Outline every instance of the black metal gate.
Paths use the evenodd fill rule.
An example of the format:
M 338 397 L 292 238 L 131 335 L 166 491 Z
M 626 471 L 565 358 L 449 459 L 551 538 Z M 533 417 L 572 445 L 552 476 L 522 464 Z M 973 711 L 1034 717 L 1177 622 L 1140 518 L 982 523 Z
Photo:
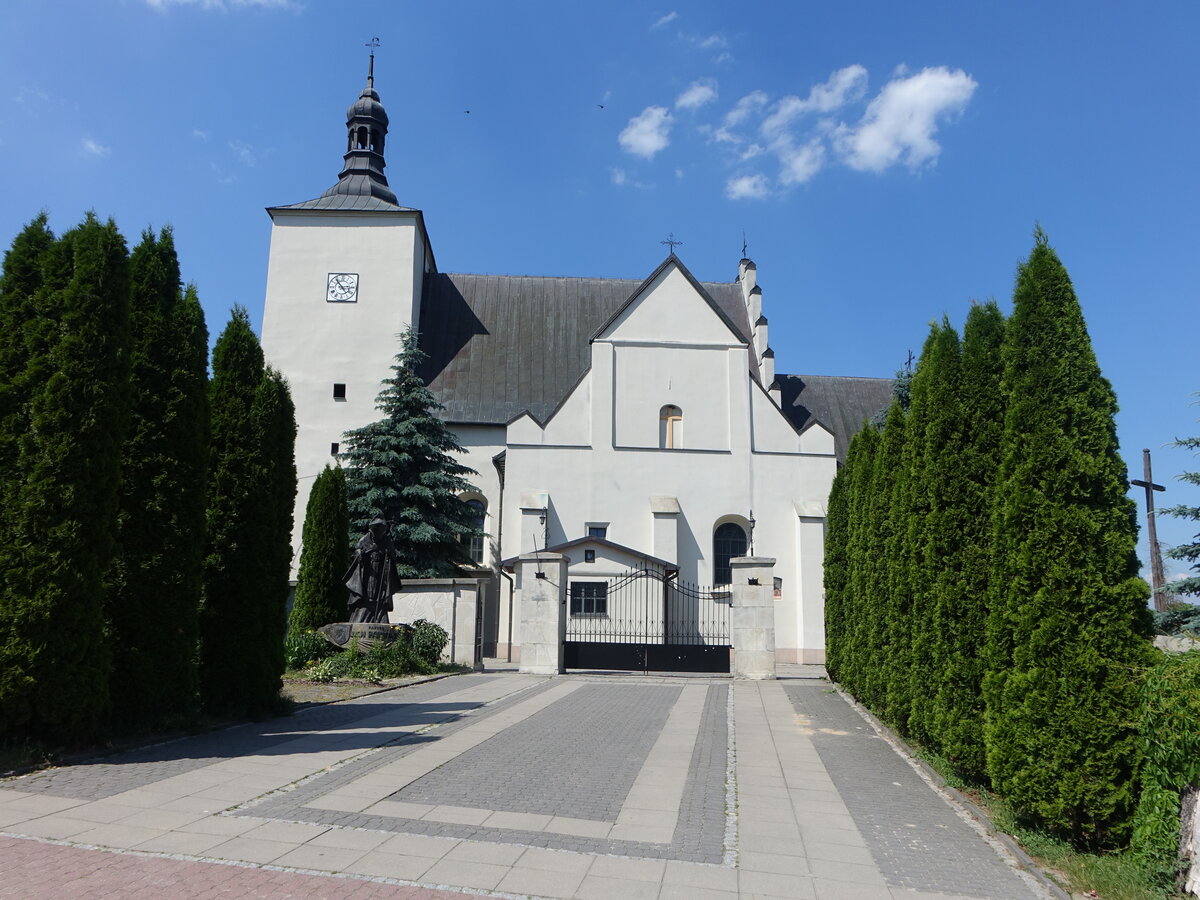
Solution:
M 610 580 L 572 579 L 569 584 L 565 645 L 565 664 L 568 668 L 706 672 L 729 672 L 730 599 L 729 588 L 706 588 L 677 581 L 674 576 L 645 569 L 633 570 Z

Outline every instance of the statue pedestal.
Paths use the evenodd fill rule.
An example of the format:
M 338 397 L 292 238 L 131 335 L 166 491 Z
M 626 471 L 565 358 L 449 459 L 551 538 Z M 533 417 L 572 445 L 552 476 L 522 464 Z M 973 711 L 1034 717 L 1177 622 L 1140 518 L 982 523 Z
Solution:
M 396 641 L 403 633 L 407 626 L 384 623 L 354 623 L 345 622 L 325 625 L 317 629 L 329 642 L 342 649 L 349 649 L 352 643 L 356 643 L 357 649 L 364 653 L 377 645 L 388 645 Z

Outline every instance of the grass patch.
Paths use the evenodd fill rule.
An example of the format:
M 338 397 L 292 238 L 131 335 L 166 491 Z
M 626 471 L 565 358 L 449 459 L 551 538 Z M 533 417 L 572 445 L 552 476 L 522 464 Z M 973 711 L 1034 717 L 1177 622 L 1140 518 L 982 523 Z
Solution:
M 1111 900 L 1174 900 L 1185 896 L 1171 891 L 1159 882 L 1155 873 L 1131 852 L 1093 853 L 1080 851 L 1064 840 L 1031 826 L 1020 818 L 1006 802 L 983 785 L 966 781 L 948 760 L 926 749 L 918 748 L 914 754 L 938 773 L 948 786 L 964 794 L 984 811 L 998 829 L 1013 838 L 1031 858 L 1069 893 Z

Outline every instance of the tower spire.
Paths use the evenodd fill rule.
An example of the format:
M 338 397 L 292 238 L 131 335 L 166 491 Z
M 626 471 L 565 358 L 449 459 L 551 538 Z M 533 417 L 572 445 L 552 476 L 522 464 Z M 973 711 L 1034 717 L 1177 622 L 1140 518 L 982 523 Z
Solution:
M 367 88 L 373 91 L 373 70 L 375 51 L 380 45 L 380 39 L 376 36 L 371 39 L 365 46 L 370 48 L 368 78 L 367 76 Z
M 380 46 L 379 37 L 374 37 L 365 46 L 370 49 L 367 82 L 359 97 L 346 111 L 347 140 L 344 164 L 337 183 L 321 196 L 326 197 L 344 196 L 365 199 L 354 201 L 360 204 L 377 200 L 390 207 L 399 205 L 384 173 L 385 163 L 384 148 L 389 122 L 387 114 L 374 87 L 374 50 Z

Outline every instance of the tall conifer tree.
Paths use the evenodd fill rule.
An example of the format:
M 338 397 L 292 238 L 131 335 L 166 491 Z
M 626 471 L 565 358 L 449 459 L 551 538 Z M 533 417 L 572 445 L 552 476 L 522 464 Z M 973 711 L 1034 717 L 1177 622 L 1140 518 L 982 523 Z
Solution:
M 908 654 L 907 602 L 896 579 L 896 554 L 905 535 L 904 504 L 905 475 L 904 466 L 911 412 L 905 410 L 901 399 L 897 396 L 889 410 L 877 453 L 871 489 L 873 506 L 861 526 L 872 532 L 873 540 L 869 561 L 875 572 L 869 610 L 872 640 L 866 648 L 871 701 L 882 716 L 892 721 L 900 714 L 900 723 L 907 711 L 907 686 L 905 664 Z
M 259 561 L 258 608 L 256 612 L 260 651 L 255 658 L 256 668 L 248 685 L 256 708 L 269 708 L 282 685 L 281 677 L 285 667 L 284 644 L 292 551 L 291 542 L 293 512 L 297 485 L 294 458 L 296 430 L 294 406 L 286 380 L 273 367 L 267 367 L 256 391 L 252 412 L 260 449 L 259 467 L 262 474 L 260 525 L 256 532 Z
M 403 335 L 391 378 L 385 381 L 375 406 L 385 418 L 345 434 L 346 448 L 340 457 L 347 463 L 347 494 L 352 536 L 356 541 L 376 515 L 389 520 L 398 555 L 398 568 L 402 577 L 434 577 L 454 575 L 460 565 L 473 565 L 469 555 L 470 538 L 479 534 L 475 522 L 477 514 L 459 496 L 472 488 L 465 478 L 475 472 L 457 461 L 452 454 L 466 452 L 436 413 L 441 407 L 417 373 L 425 356 L 418 346 L 416 332 L 409 328 Z
M 872 663 L 865 648 L 872 623 L 867 620 L 866 610 L 871 575 L 870 562 L 872 530 L 868 520 L 871 501 L 871 481 L 880 434 L 871 426 L 859 432 L 853 439 L 855 452 L 853 456 L 855 469 L 851 482 L 852 488 L 849 500 L 849 525 L 847 537 L 847 575 L 846 601 L 842 604 L 844 647 L 839 669 L 843 685 L 857 696 L 863 687 L 864 678 Z
M 837 473 L 832 484 L 827 507 L 823 571 L 825 598 L 824 609 L 826 657 L 825 666 L 834 681 L 841 681 L 840 668 L 846 648 L 846 616 L 850 607 L 846 595 L 849 579 L 849 543 L 850 509 L 858 452 L 862 445 L 856 438 L 851 440 L 845 463 Z
M 920 442 L 909 459 L 913 467 L 908 474 L 914 493 L 920 493 L 924 520 L 911 523 L 913 585 L 911 621 L 912 651 L 910 670 L 910 731 L 923 741 L 941 746 L 936 730 L 938 696 L 934 686 L 940 683 L 947 654 L 945 643 L 958 623 L 940 616 L 945 595 L 952 590 L 957 576 L 956 552 L 961 540 L 963 523 L 962 502 L 964 475 L 959 457 L 964 436 L 959 407 L 961 348 L 958 335 L 945 316 L 940 324 L 934 326 L 914 383 L 914 416 L 919 402 L 924 427 Z
M 295 632 L 315 629 L 329 623 L 345 621 L 347 614 L 347 590 L 343 582 L 349 560 L 348 525 L 345 476 L 341 467 L 327 465 L 314 483 L 307 503 L 294 605 L 289 620 L 289 630 Z
M 157 236 L 147 230 L 131 258 L 131 305 L 132 419 L 122 456 L 121 510 L 118 522 L 118 550 L 110 577 L 107 609 L 114 656 L 112 682 L 115 722 L 122 728 L 144 728 L 187 719 L 195 710 L 197 687 L 196 651 L 204 509 L 202 488 L 205 479 L 207 335 L 201 312 L 197 329 L 189 320 L 199 308 L 193 295 L 185 299 L 181 292 L 179 266 L 170 228 Z M 181 307 L 195 305 L 190 313 Z
M 129 279 L 127 246 L 113 222 L 102 223 L 92 214 L 45 252 L 40 261 L 44 280 L 26 305 L 24 379 L 28 428 L 19 435 L 15 463 L 22 480 L 5 499 L 9 504 L 0 619 L 0 721 L 4 730 L 50 741 L 76 743 L 96 738 L 106 724 L 109 707 L 109 652 L 104 640 L 103 579 L 111 562 L 117 512 L 121 446 L 129 417 L 128 303 Z M 32 284 L 32 279 L 18 274 L 13 280 Z M 25 236 L 35 243 L 42 240 L 28 230 Z
M 939 566 L 936 556 L 930 562 L 940 574 L 933 617 L 938 632 L 935 659 L 936 682 L 929 688 L 936 693 L 933 717 L 928 725 L 942 754 L 963 772 L 976 779 L 984 777 L 982 662 L 991 552 L 991 516 L 992 486 L 999 463 L 998 454 L 1004 407 L 1000 384 L 1002 369 L 1000 349 L 1004 331 L 1004 317 L 993 300 L 970 308 L 964 330 L 956 416 L 959 423 L 957 444 L 946 449 L 954 465 L 945 475 L 947 491 L 939 491 L 942 508 L 951 519 L 940 519 L 939 530 L 949 545 Z
M 1149 654 L 1148 586 L 1137 575 L 1135 510 L 1118 450 L 1114 418 L 1117 407 L 1111 386 L 1101 375 L 1069 276 L 1039 227 L 1030 257 L 1020 266 L 1003 349 L 1006 414 L 994 508 L 995 550 L 988 628 L 988 671 L 985 680 L 987 763 L 993 785 L 1018 808 L 1078 840 L 1096 843 L 1118 837 L 1132 809 L 1138 747 L 1134 726 L 1137 677 Z
M 211 443 L 207 517 L 204 600 L 201 612 L 201 688 L 204 705 L 211 711 L 233 714 L 259 714 L 268 710 L 270 701 L 258 695 L 272 664 L 262 664 L 258 656 L 274 652 L 260 644 L 267 628 L 262 619 L 271 615 L 260 593 L 264 580 L 263 567 L 274 567 L 266 549 L 272 544 L 266 530 L 277 524 L 273 498 L 262 462 L 262 427 L 255 415 L 255 401 L 265 374 L 263 354 L 244 307 L 234 307 L 230 321 L 214 346 L 210 387 Z
M 1170 549 L 1167 553 L 1171 558 L 1190 562 L 1193 574 L 1173 582 L 1170 587 L 1172 593 L 1178 595 L 1200 595 L 1200 533 L 1192 541 Z M 1200 522 L 1200 506 L 1190 506 L 1179 504 L 1162 511 L 1168 515 L 1194 522 Z M 1188 437 L 1175 440 L 1174 446 L 1200 452 L 1200 437 Z M 1200 471 L 1183 472 L 1177 477 L 1190 484 L 1200 486 Z

